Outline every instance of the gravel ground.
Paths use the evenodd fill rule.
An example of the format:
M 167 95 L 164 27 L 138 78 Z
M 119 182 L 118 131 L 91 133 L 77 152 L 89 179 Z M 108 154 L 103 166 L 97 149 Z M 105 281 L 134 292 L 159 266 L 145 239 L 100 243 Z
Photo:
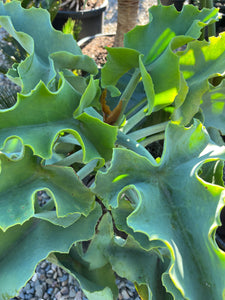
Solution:
M 21 300 L 25 299 L 32 300 L 46 300 L 50 299 L 55 300 L 87 300 L 80 287 L 78 282 L 73 277 L 57 266 L 45 260 L 39 263 L 32 278 L 28 282 L 25 287 L 23 287 L 17 297 L 10 299 L 11 300 Z M 113 0 L 109 0 L 109 4 L 105 14 L 103 32 L 106 33 L 115 33 L 116 29 L 117 11 L 117 1 Z M 133 284 L 124 278 L 120 278 L 118 277 L 116 281 L 119 289 L 119 296 L 118 300 L 140 300 Z M 137 23 L 140 24 L 146 24 L 148 21 L 148 8 L 156 3 L 156 0 L 140 0 L 139 11 Z M 9 87 L 11 88 L 13 84 L 7 79 L 5 75 L 0 73 L 0 89 Z M 40 201 L 44 204 L 49 198 L 46 193 L 40 191 L 39 195 Z M 0 66 L 5 59 L 0 50 Z M 4 35 L 4 31 L 0 28 L 0 41 Z M 19 92 L 19 88 L 14 85 L 14 88 Z

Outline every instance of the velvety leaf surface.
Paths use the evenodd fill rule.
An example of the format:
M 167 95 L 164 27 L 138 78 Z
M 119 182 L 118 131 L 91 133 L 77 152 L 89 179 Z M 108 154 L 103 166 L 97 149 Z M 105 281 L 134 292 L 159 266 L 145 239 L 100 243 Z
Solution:
M 89 102 L 85 100 L 80 101 L 83 97 L 70 86 L 67 81 L 63 80 L 61 87 L 56 93 L 50 92 L 42 82 L 39 83 L 36 89 L 27 95 L 18 95 L 18 102 L 10 109 L 0 111 L 0 131 L 1 143 L 0 147 L 2 147 L 5 139 L 12 136 L 16 136 L 22 139 L 24 144 L 31 146 L 35 154 L 45 158 L 50 158 L 52 154 L 52 146 L 60 131 L 67 131 L 74 135 L 81 145 L 84 153 L 83 160 L 87 162 L 92 159 L 104 157 L 105 159 L 109 159 L 112 153 L 112 149 L 116 136 L 117 129 L 104 123 L 97 119 L 87 115 L 86 113 L 79 115 L 75 120 L 73 114 L 74 110 L 78 109 L 80 113 L 94 98 L 99 89 L 94 89 L 92 85 L 87 86 L 87 94 L 90 88 L 92 92 L 92 98 L 88 98 Z M 92 84 L 96 85 L 95 80 Z
M 38 190 L 46 189 L 51 195 L 54 201 L 56 210 L 55 218 L 65 217 L 71 213 L 70 220 L 63 221 L 61 218 L 62 226 L 68 226 L 68 221 L 71 222 L 71 217 L 74 222 L 77 218 L 73 213 L 88 215 L 93 208 L 94 202 L 94 196 L 82 183 L 75 174 L 72 168 L 57 166 L 42 166 L 39 159 L 35 156 L 32 155 L 32 151 L 28 148 L 26 148 L 23 158 L 15 161 L 8 159 L 5 155 L 0 154 L 1 165 L 0 182 L 0 211 L 5 212 L 0 215 L 0 228 L 5 231 L 8 228 L 16 224 L 22 224 L 34 215 L 34 207 L 35 195 Z M 53 216 L 45 216 L 46 217 L 41 216 L 39 217 L 50 220 Z M 52 223 L 56 223 L 56 218 L 54 222 L 51 220 Z
M 179 59 L 172 50 L 173 50 L 187 43 L 191 40 L 200 36 L 200 29 L 210 23 L 215 21 L 218 16 L 218 11 L 214 9 L 204 9 L 200 12 L 195 6 L 185 6 L 181 12 L 177 11 L 174 6 L 154 6 L 149 9 L 150 23 L 144 26 L 138 26 L 125 35 L 124 44 L 126 48 L 112 48 L 108 50 L 107 62 L 102 70 L 102 86 L 110 90 L 113 96 L 119 96 L 119 91 L 116 86 L 120 77 L 132 68 L 140 68 L 143 77 L 143 68 L 146 68 L 150 76 L 149 83 L 152 81 L 155 93 L 155 100 L 152 96 L 152 90 L 149 96 L 148 85 L 144 83 L 144 87 L 149 103 L 149 109 L 153 106 L 169 105 L 173 102 L 181 87 L 178 63 Z M 139 60 L 139 55 L 143 55 L 143 65 Z M 143 83 L 146 82 L 146 78 L 143 78 Z M 157 21 L 160 20 L 160 27 Z
M 22 92 L 27 93 L 36 86 L 39 82 L 41 80 L 47 85 L 55 90 L 57 83 L 57 74 L 58 68 L 63 69 L 63 68 L 80 69 L 96 74 L 97 72 L 97 67 L 93 60 L 87 56 L 83 56 L 81 51 L 76 42 L 71 35 L 66 35 L 59 31 L 54 30 L 50 21 L 50 16 L 47 10 L 34 8 L 26 9 L 21 8 L 19 1 L 13 1 L 4 5 L 2 1 L 0 3 L 0 25 L 19 42 L 29 55 L 17 68 L 9 73 L 14 77 L 19 77 L 22 85 Z M 51 54 L 58 52 L 58 53 L 51 57 Z M 56 59 L 55 63 L 54 67 L 54 58 Z
M 199 107 L 205 93 L 208 92 L 209 86 L 208 79 L 214 75 L 223 74 L 225 69 L 225 56 L 224 47 L 225 37 L 225 33 L 221 33 L 219 37 L 210 37 L 209 42 L 203 41 L 201 42 L 197 41 L 189 43 L 188 50 L 180 58 L 180 68 L 183 74 L 189 88 L 186 98 L 183 104 L 177 109 L 175 111 L 173 115 L 173 120 L 178 120 L 183 124 L 188 124 L 196 113 L 199 111 Z M 222 108 L 221 104 L 215 99 L 213 104 L 214 108 L 214 117 L 211 122 L 220 122 L 222 116 L 218 117 L 218 113 Z M 215 93 L 215 98 L 219 95 Z M 221 85 L 218 89 L 223 87 Z M 204 109 L 207 107 L 204 105 Z M 208 109 L 206 113 L 209 113 Z
M 152 240 L 162 240 L 171 252 L 171 264 L 168 272 L 163 274 L 163 281 L 166 289 L 176 296 L 178 289 L 182 297 L 189 299 L 210 299 L 215 300 L 224 299 L 225 287 L 225 254 L 217 246 L 215 240 L 215 230 L 219 222 L 219 215 L 224 203 L 224 188 L 204 181 L 197 174 L 199 166 L 206 162 L 225 158 L 225 149 L 210 143 L 209 137 L 201 123 L 197 122 L 191 127 L 186 129 L 171 122 L 166 131 L 166 137 L 164 153 L 158 165 L 152 164 L 149 160 L 126 149 L 115 149 L 112 164 L 107 173 L 97 172 L 96 185 L 93 190 L 103 201 L 109 207 L 117 208 L 119 199 L 126 197 L 133 208 L 133 212 L 126 218 L 127 225 L 137 232 L 145 233 Z M 183 299 L 178 295 L 174 299 Z
M 0 230 L 0 278 L 1 282 L 0 297 L 2 299 L 8 299 L 16 295 L 21 287 L 26 283 L 32 275 L 38 262 L 46 258 L 52 251 L 61 252 L 68 252 L 73 243 L 84 240 L 90 239 L 94 234 L 94 228 L 101 213 L 101 209 L 98 205 L 87 217 L 82 216 L 77 222 L 66 228 L 54 225 L 49 222 L 33 218 L 26 222 L 22 226 L 17 225 L 4 232 Z

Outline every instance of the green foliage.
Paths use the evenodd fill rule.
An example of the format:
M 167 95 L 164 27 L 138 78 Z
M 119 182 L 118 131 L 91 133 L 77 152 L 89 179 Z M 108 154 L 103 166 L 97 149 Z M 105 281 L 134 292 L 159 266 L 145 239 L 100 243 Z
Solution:
M 204 27 L 218 20 L 218 11 L 214 9 L 204 9 L 200 11 L 194 6 L 185 6 L 181 12 L 177 12 L 174 7 L 153 6 L 149 11 L 149 24 L 136 27 L 125 36 L 124 48 L 108 48 L 107 62 L 101 72 L 90 57 L 84 55 L 71 35 L 61 33 L 52 28 L 49 14 L 41 8 L 24 9 L 17 0 L 6 4 L 0 2 L 0 24 L 17 42 L 25 53 L 24 58 L 12 66 L 6 74 L 22 88 L 11 108 L 5 107 L 0 110 L 0 267 L 0 299 L 14 297 L 32 275 L 38 262 L 46 258 L 58 264 L 78 280 L 89 300 L 117 299 L 118 291 L 115 281 L 115 273 L 132 281 L 143 300 L 225 299 L 225 253 L 217 244 L 217 229 L 221 224 L 220 215 L 225 203 L 224 199 L 225 191 L 222 179 L 225 149 L 221 134 L 225 135 L 224 105 L 225 101 L 224 74 L 225 32 L 204 42 L 198 40 Z M 40 190 L 44 190 L 51 196 L 51 200 L 41 208 L 37 195 Z M 148 151 L 156 140 L 159 146 L 164 141 L 163 152 L 153 149 L 154 155 Z M 105 87 L 110 93 L 102 92 Z
M 64 24 L 63 29 L 62 28 L 63 33 L 68 34 L 72 34 L 75 40 L 79 39 L 78 38 L 78 36 L 82 28 L 81 24 L 82 24 L 80 20 L 73 20 L 72 18 L 68 18 L 67 22 Z

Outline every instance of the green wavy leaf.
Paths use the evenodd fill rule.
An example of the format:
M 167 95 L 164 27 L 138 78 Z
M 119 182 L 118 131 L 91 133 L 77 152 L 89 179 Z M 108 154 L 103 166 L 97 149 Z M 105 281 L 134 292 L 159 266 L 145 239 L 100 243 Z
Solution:
M 169 269 L 163 276 L 163 282 L 168 292 L 174 295 L 175 299 L 181 299 L 179 295 L 188 299 L 210 299 L 215 300 L 224 299 L 225 287 L 225 253 L 220 250 L 215 241 L 215 231 L 220 222 L 219 216 L 224 204 L 224 188 L 204 181 L 198 175 L 198 170 L 202 164 L 220 159 L 225 159 L 225 150 L 210 142 L 209 137 L 201 123 L 197 122 L 188 129 L 170 122 L 166 132 L 165 148 L 161 160 L 158 164 L 152 164 L 149 160 L 126 149 L 115 149 L 112 164 L 108 171 L 104 173 L 99 171 L 96 178 L 96 186 L 92 189 L 106 205 L 116 210 L 120 201 L 125 195 L 133 210 L 126 219 L 127 224 L 133 231 L 146 234 L 150 240 L 159 240 L 165 243 L 171 254 L 171 263 Z M 137 169 L 143 171 L 137 173 Z
M 160 300 L 172 299 L 171 296 L 166 293 L 165 289 L 162 285 L 161 278 L 163 272 L 165 272 L 168 266 L 169 262 L 168 258 L 164 254 L 162 261 L 160 256 L 157 252 L 158 250 L 155 246 L 154 242 L 151 243 L 151 247 L 146 251 L 129 235 L 125 241 L 119 237 L 114 238 L 113 224 L 110 214 L 105 214 L 102 218 L 99 224 L 97 233 L 91 242 L 86 253 L 83 255 L 83 259 L 89 263 L 90 270 L 99 268 L 109 263 L 112 265 L 112 269 L 120 276 L 129 280 L 136 284 L 140 285 L 148 286 L 148 297 L 143 299 L 156 299 Z M 146 267 L 146 265 L 150 266 L 152 267 Z
M 90 57 L 82 55 L 82 53 L 76 42 L 71 35 L 66 35 L 59 31 L 54 30 L 51 24 L 49 13 L 45 9 L 37 8 L 23 9 L 21 6 L 19 1 L 14 1 L 4 4 L 2 0 L 0 3 L 0 25 L 21 44 L 28 54 L 28 57 L 18 65 L 15 65 L 13 69 L 8 73 L 11 78 L 22 86 L 22 93 L 28 93 L 42 80 L 49 88 L 54 90 L 57 89 L 58 81 L 57 71 L 67 68 L 74 69 L 80 69 L 95 74 L 97 73 L 97 67 L 95 63 Z
M 209 42 L 203 41 L 196 41 L 189 43 L 187 51 L 180 57 L 180 68 L 183 74 L 188 86 L 189 90 L 186 96 L 185 100 L 174 112 L 172 118 L 174 120 L 176 120 L 185 125 L 189 123 L 193 117 L 199 110 L 200 105 L 203 99 L 203 95 L 208 92 L 209 88 L 209 78 L 219 74 L 223 74 L 225 69 L 225 56 L 224 47 L 225 37 L 225 33 L 221 33 L 218 37 L 210 37 Z M 215 114 L 212 122 L 217 122 L 217 117 Z M 218 113 L 219 105 L 217 101 L 217 115 Z M 216 104 L 214 102 L 214 108 L 216 108 Z
M 121 93 L 116 86 L 118 81 L 125 73 L 133 68 L 139 68 L 143 77 L 144 88 L 149 102 L 149 108 L 155 106 L 155 110 L 172 103 L 180 90 L 183 88 L 180 78 L 179 63 L 179 58 L 173 51 L 183 45 L 200 36 L 202 28 L 208 24 L 217 20 L 219 12 L 215 9 L 204 9 L 200 12 L 195 6 L 184 6 L 183 10 L 179 12 L 172 6 L 167 7 L 163 6 L 152 6 L 149 11 L 150 20 L 149 24 L 142 26 L 138 26 L 125 35 L 124 42 L 125 48 L 107 48 L 108 51 L 107 62 L 102 70 L 102 86 L 110 90 L 113 96 L 117 96 Z M 147 80 L 146 70 L 149 74 L 150 78 Z M 138 61 L 141 55 L 143 63 Z M 150 92 L 148 86 L 153 84 Z M 160 19 L 160 26 L 157 24 Z M 151 109 L 147 112 L 151 113 Z
M 68 254 L 61 254 L 55 253 L 50 256 L 50 260 L 54 262 L 59 265 L 78 280 L 80 284 L 83 291 L 88 298 L 92 300 L 117 300 L 118 291 L 117 287 L 115 283 L 115 275 L 109 263 L 104 265 L 104 266 L 93 269 L 89 269 L 89 263 L 83 259 L 82 255 L 82 251 L 78 245 L 77 247 L 73 246 Z
M 98 92 L 96 81 L 90 81 L 94 83 L 87 86 L 87 92 L 89 96 L 88 101 L 72 88 L 69 83 L 63 79 L 60 89 L 56 92 L 50 92 L 42 82 L 38 84 L 37 88 L 27 95 L 18 94 L 18 102 L 10 109 L 0 111 L 0 131 L 1 143 L 0 147 L 3 147 L 4 140 L 10 137 L 18 137 L 22 139 L 24 144 L 31 146 L 35 154 L 44 158 L 50 158 L 52 154 L 52 148 L 55 140 L 61 131 L 70 132 L 79 142 L 83 149 L 83 161 L 87 162 L 93 159 L 110 158 L 112 153 L 112 148 L 116 138 L 117 128 L 108 125 L 95 118 L 88 115 L 82 112 L 85 107 L 90 104 Z M 79 110 L 80 115 L 75 118 L 73 116 L 74 110 Z M 90 90 L 92 93 L 90 98 Z
M 224 79 L 219 85 L 215 87 L 211 85 L 210 85 L 209 89 L 203 96 L 203 101 L 201 104 L 200 108 L 202 109 L 204 116 L 204 123 L 206 127 L 214 127 L 218 129 L 223 134 L 221 135 L 225 135 L 225 113 L 224 115 L 225 109 L 225 84 Z
M 17 225 L 4 232 L 0 230 L 0 278 L 1 282 L 0 299 L 7 299 L 16 295 L 33 274 L 36 266 L 39 262 L 47 257 L 52 251 L 61 252 L 68 252 L 74 242 L 75 243 L 92 238 L 97 221 L 101 214 L 101 210 L 99 205 L 86 217 L 82 216 L 81 218 L 70 226 L 66 228 L 54 225 L 49 222 L 33 218 L 26 222 L 22 226 Z
M 69 221 L 77 219 L 77 214 L 82 214 L 87 216 L 93 208 L 94 202 L 94 195 L 86 188 L 75 174 L 72 168 L 59 166 L 42 166 L 39 158 L 32 155 L 32 151 L 28 148 L 25 149 L 23 158 L 14 161 L 7 158 L 4 154 L 0 154 L 1 165 L 0 182 L 0 210 L 5 212 L 0 215 L 0 227 L 3 231 L 16 224 L 22 224 L 31 218 L 35 213 L 35 195 L 37 191 L 45 189 L 51 195 L 55 205 L 56 211 L 55 218 L 61 218 L 61 222 L 63 222 L 62 218 L 70 214 L 72 215 Z M 48 219 L 52 216 L 40 215 L 40 218 Z M 62 223 L 63 226 L 68 225 L 68 223 Z

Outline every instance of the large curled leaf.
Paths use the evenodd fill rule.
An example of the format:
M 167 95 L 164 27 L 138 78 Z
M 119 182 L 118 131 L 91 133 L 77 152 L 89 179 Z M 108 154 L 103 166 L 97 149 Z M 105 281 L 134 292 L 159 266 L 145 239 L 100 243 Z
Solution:
M 94 196 L 82 183 L 75 174 L 72 168 L 57 166 L 42 166 L 38 157 L 32 155 L 32 151 L 28 148 L 25 148 L 25 152 L 23 158 L 15 161 L 8 159 L 4 154 L 0 154 L 1 165 L 0 182 L 0 210 L 5 213 L 0 215 L 0 228 L 5 231 L 8 228 L 16 224 L 22 224 L 33 216 L 35 212 L 34 205 L 35 195 L 38 190 L 46 189 L 51 195 L 54 201 L 56 210 L 56 214 L 54 218 L 62 218 L 70 214 L 82 214 L 87 216 L 93 208 L 94 202 Z M 40 214 L 40 217 L 46 219 L 54 217 L 50 215 L 44 216 Z M 73 218 L 77 218 L 77 216 L 70 216 Z
M 189 43 L 187 51 L 180 57 L 180 68 L 187 83 L 189 90 L 185 99 L 185 100 L 181 106 L 175 109 L 173 116 L 173 120 L 178 120 L 180 123 L 185 125 L 189 123 L 193 117 L 199 110 L 200 104 L 203 98 L 203 96 L 209 89 L 209 84 L 208 79 L 218 74 L 223 74 L 225 70 L 225 45 L 224 47 L 225 39 L 225 33 L 221 33 L 218 37 L 210 37 L 209 42 L 203 41 L 196 41 Z M 213 122 L 217 122 L 217 116 L 214 114 Z M 218 107 L 218 100 L 217 103 L 217 114 L 221 107 Z
M 107 206 L 117 209 L 119 201 L 129 201 L 134 210 L 126 219 L 127 224 L 134 231 L 146 234 L 150 240 L 159 240 L 165 243 L 171 254 L 171 263 L 167 273 L 163 274 L 163 283 L 167 290 L 177 299 L 182 299 L 177 294 L 177 289 L 184 299 L 210 299 L 215 300 L 224 299 L 225 287 L 225 254 L 218 247 L 215 241 L 215 230 L 220 222 L 219 218 L 220 212 L 224 204 L 224 197 L 225 193 L 223 187 L 208 183 L 198 177 L 198 168 L 204 163 L 220 159 L 225 159 L 225 149 L 210 143 L 209 137 L 201 123 L 197 122 L 189 128 L 170 123 L 166 131 L 165 149 L 160 162 L 154 164 L 144 157 L 125 149 L 115 149 L 112 164 L 106 173 L 98 172 L 96 180 L 96 185 L 93 190 L 103 201 Z M 137 169 L 142 171 L 137 173 Z
M 36 155 L 46 158 L 50 158 L 52 154 L 52 147 L 55 140 L 61 131 L 66 131 L 74 135 L 81 145 L 83 149 L 83 158 L 85 163 L 93 159 L 104 157 L 106 159 L 110 159 L 112 152 L 112 148 L 116 138 L 117 128 L 108 125 L 95 118 L 83 113 L 83 109 L 87 106 L 98 92 L 98 86 L 94 80 L 93 85 L 88 85 L 87 92 L 91 89 L 92 94 L 88 99 L 89 103 L 79 93 L 73 89 L 69 83 L 62 78 L 62 83 L 60 89 L 56 92 L 50 92 L 42 82 L 38 84 L 37 88 L 27 95 L 18 95 L 18 102 L 10 109 L 0 111 L 0 126 L 1 148 L 5 140 L 9 137 L 16 136 L 22 139 L 25 145 L 30 145 Z M 73 113 L 76 109 L 80 111 L 78 115 L 74 120 Z
M 60 254 L 56 253 L 50 256 L 49 259 L 62 267 L 79 281 L 81 287 L 88 299 L 93 300 L 116 300 L 117 292 L 117 287 L 115 283 L 115 275 L 112 269 L 110 264 L 106 264 L 102 266 L 95 269 L 89 269 L 89 263 L 82 258 L 82 250 L 78 247 L 73 246 L 68 254 Z
M 12 79 L 13 79 L 22 86 L 22 92 L 27 93 L 36 86 L 39 82 L 41 80 L 47 85 L 54 90 L 57 88 L 57 72 L 58 70 L 57 65 L 61 70 L 64 68 L 76 69 L 81 69 L 94 74 L 97 74 L 97 66 L 91 58 L 83 55 L 72 35 L 66 35 L 59 31 L 54 30 L 51 24 L 50 16 L 47 10 L 34 8 L 26 9 L 22 8 L 19 1 L 15 1 L 5 4 L 1 0 L 0 5 L 0 25 L 11 35 L 16 39 L 27 52 L 29 56 L 9 73 Z M 54 58 L 56 61 L 56 66 L 54 66 Z M 55 55 L 50 56 L 55 53 Z
M 83 255 L 83 259 L 88 262 L 89 262 L 91 270 L 101 267 L 109 263 L 112 265 L 112 269 L 120 276 L 126 278 L 140 286 L 144 285 L 148 286 L 147 290 L 149 291 L 148 296 L 142 299 L 160 299 L 162 300 L 171 299 L 170 295 L 166 293 L 165 289 L 162 285 L 161 278 L 162 273 L 165 272 L 168 266 L 168 259 L 164 255 L 162 260 L 156 250 L 154 242 L 150 242 L 151 245 L 148 250 L 145 250 L 129 235 L 126 240 L 114 236 L 112 220 L 110 214 L 105 214 L 101 220 L 100 225 L 99 223 L 97 233 L 91 242 L 86 253 Z
M 94 234 L 97 221 L 101 214 L 101 210 L 99 205 L 86 217 L 82 216 L 77 222 L 66 228 L 54 225 L 49 222 L 33 218 L 26 222 L 22 226 L 17 225 L 9 229 L 5 232 L 0 231 L 0 278 L 1 282 L 0 297 L 2 299 L 8 299 L 16 295 L 32 275 L 38 262 L 46 258 L 52 251 L 61 252 L 68 252 L 72 245 L 74 243 L 85 240 L 91 239 Z
M 224 112 L 225 106 L 224 108 L 225 102 L 225 84 L 224 79 L 218 86 L 214 87 L 215 86 L 210 86 L 208 91 L 203 95 L 203 101 L 200 107 L 202 109 L 204 116 L 204 122 L 207 127 L 214 127 L 218 129 L 223 134 L 221 135 L 225 135 L 225 116 Z
M 150 23 L 144 26 L 138 26 L 125 35 L 124 44 L 126 48 L 108 48 L 108 53 L 107 62 L 102 70 L 102 86 L 110 90 L 113 96 L 119 95 L 119 91 L 116 87 L 119 78 L 129 70 L 133 68 L 140 69 L 141 74 L 149 104 L 149 114 L 154 106 L 158 109 L 163 106 L 171 104 L 182 87 L 180 81 L 179 66 L 179 59 L 173 51 L 177 48 L 200 36 L 200 29 L 217 19 L 218 15 L 218 11 L 214 9 L 204 9 L 200 12 L 195 6 L 184 6 L 183 10 L 179 12 L 172 6 L 167 7 L 163 6 L 154 6 L 149 9 Z M 146 75 L 146 70 L 149 74 L 149 79 Z M 154 98 L 153 91 L 156 93 Z M 160 19 L 160 27 L 158 22 Z M 140 56 L 142 58 L 139 62 Z

